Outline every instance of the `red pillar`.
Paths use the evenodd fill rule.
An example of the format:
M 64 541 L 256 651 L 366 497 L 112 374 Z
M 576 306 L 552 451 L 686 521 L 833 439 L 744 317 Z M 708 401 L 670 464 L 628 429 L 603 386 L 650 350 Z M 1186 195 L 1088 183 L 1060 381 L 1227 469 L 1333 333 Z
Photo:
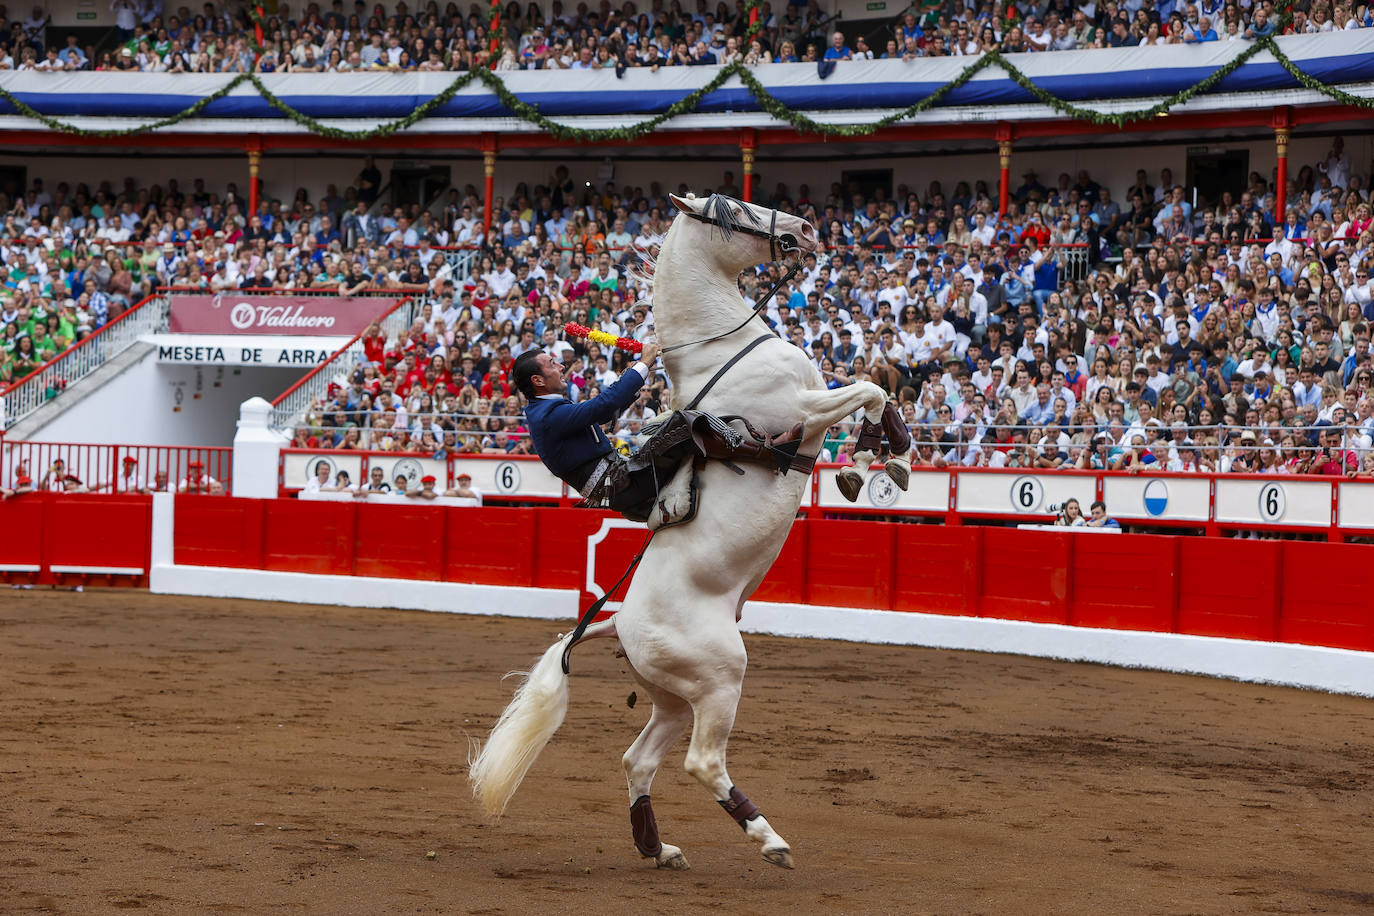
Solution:
M 1287 107 L 1279 107 L 1273 111 L 1272 125 L 1275 131 L 1276 147 L 1275 200 L 1274 216 L 1275 224 L 1274 232 L 1276 236 L 1282 232 L 1286 211 L 1288 143 L 1291 136 L 1291 110 Z
M 744 201 L 752 202 L 754 187 L 754 170 L 757 139 L 755 130 L 742 131 L 740 143 L 742 158 L 742 196 Z
M 494 188 L 494 177 L 496 154 L 494 150 L 484 151 L 484 192 L 483 217 L 484 237 L 489 239 L 492 227 Z
M 244 215 L 246 229 L 248 222 L 258 209 L 260 193 L 260 181 L 259 177 L 262 152 L 262 145 L 260 136 L 254 136 L 249 139 L 247 150 L 249 162 L 250 179 L 248 189 L 248 213 Z
M 1011 141 L 999 141 L 999 161 L 1000 165 L 999 172 L 999 213 L 1004 219 L 1009 204 L 1010 184 L 1010 165 L 1012 145 Z
M 996 133 L 999 155 L 999 219 L 1005 219 L 1009 202 L 1010 190 L 1010 167 L 1013 136 L 1010 124 L 999 124 Z
M 1285 221 L 1288 159 L 1287 148 L 1291 133 L 1290 128 L 1284 127 L 1275 130 L 1277 161 L 1275 188 L 1275 234 L 1281 233 Z

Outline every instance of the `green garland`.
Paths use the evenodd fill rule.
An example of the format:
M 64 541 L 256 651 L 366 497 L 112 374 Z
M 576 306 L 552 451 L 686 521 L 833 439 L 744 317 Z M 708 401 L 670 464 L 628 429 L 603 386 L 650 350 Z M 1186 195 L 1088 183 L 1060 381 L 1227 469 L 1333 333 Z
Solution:
M 694 112 L 705 98 L 736 76 L 767 115 L 801 132 L 830 137 L 862 137 L 933 108 L 987 67 L 997 66 L 1039 102 L 1072 119 L 1116 127 L 1165 115 L 1177 106 L 1213 88 L 1263 50 L 1268 52 L 1303 88 L 1320 93 L 1343 105 L 1368 110 L 1374 109 L 1374 99 L 1364 99 L 1325 84 L 1303 71 L 1281 50 L 1271 36 L 1260 39 L 1217 70 L 1194 85 L 1148 107 L 1114 113 L 1097 112 L 1063 100 L 1038 86 L 998 50 L 982 55 L 957 76 L 921 100 L 871 123 L 850 125 L 823 123 L 790 108 L 774 97 L 741 61 L 722 67 L 710 81 L 651 118 L 623 127 L 599 129 L 580 128 L 554 121 L 512 93 L 497 74 L 483 67 L 458 75 L 448 87 L 403 118 L 369 129 L 352 131 L 331 127 L 291 107 L 267 88 L 256 74 L 242 74 L 181 112 L 141 126 L 112 130 L 90 130 L 40 113 L 1 86 L 0 98 L 22 116 L 37 121 L 55 132 L 85 137 L 108 138 L 145 134 L 195 118 L 209 105 L 249 82 L 270 106 L 313 134 L 334 139 L 367 141 L 394 135 L 427 118 L 475 81 L 481 81 L 517 119 L 536 126 L 556 139 L 587 143 L 636 140 L 673 119 Z

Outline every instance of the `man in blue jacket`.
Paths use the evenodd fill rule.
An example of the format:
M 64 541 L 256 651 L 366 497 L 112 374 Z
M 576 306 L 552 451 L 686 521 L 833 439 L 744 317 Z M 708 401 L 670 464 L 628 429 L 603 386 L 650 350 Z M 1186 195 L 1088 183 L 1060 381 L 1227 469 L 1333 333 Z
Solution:
M 525 352 L 515 362 L 512 371 L 514 383 L 528 401 L 525 412 L 533 447 L 549 470 L 579 492 L 591 505 L 606 505 L 636 521 L 646 521 L 658 493 L 686 457 L 697 456 L 739 461 L 765 461 L 786 470 L 787 459 L 796 459 L 796 445 L 782 451 L 773 447 L 788 441 L 801 442 L 800 425 L 785 437 L 749 440 L 716 418 L 693 412 L 676 411 L 630 460 L 615 449 L 601 428 L 634 403 L 638 392 L 648 379 L 660 349 L 656 343 L 645 342 L 640 360 L 594 398 L 575 404 L 566 398 L 567 382 L 562 361 L 542 350 Z

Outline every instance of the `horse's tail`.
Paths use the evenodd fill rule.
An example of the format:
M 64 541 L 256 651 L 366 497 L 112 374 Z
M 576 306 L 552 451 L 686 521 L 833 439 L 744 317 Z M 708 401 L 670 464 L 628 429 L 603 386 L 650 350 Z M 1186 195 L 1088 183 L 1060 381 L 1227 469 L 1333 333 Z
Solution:
M 483 746 L 473 742 L 469 757 L 469 779 L 474 795 L 490 816 L 497 817 L 502 814 L 533 763 L 563 722 L 568 704 L 568 677 L 562 670 L 562 654 L 570 636 L 563 636 L 549 648 L 526 675 Z

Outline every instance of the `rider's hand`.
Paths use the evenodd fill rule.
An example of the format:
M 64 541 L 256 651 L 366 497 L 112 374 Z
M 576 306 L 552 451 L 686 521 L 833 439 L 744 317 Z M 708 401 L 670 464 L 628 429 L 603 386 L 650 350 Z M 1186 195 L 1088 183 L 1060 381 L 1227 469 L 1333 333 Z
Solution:
M 640 355 L 640 360 L 644 362 L 648 367 L 653 367 L 661 351 L 661 347 L 655 342 L 645 342 Z

